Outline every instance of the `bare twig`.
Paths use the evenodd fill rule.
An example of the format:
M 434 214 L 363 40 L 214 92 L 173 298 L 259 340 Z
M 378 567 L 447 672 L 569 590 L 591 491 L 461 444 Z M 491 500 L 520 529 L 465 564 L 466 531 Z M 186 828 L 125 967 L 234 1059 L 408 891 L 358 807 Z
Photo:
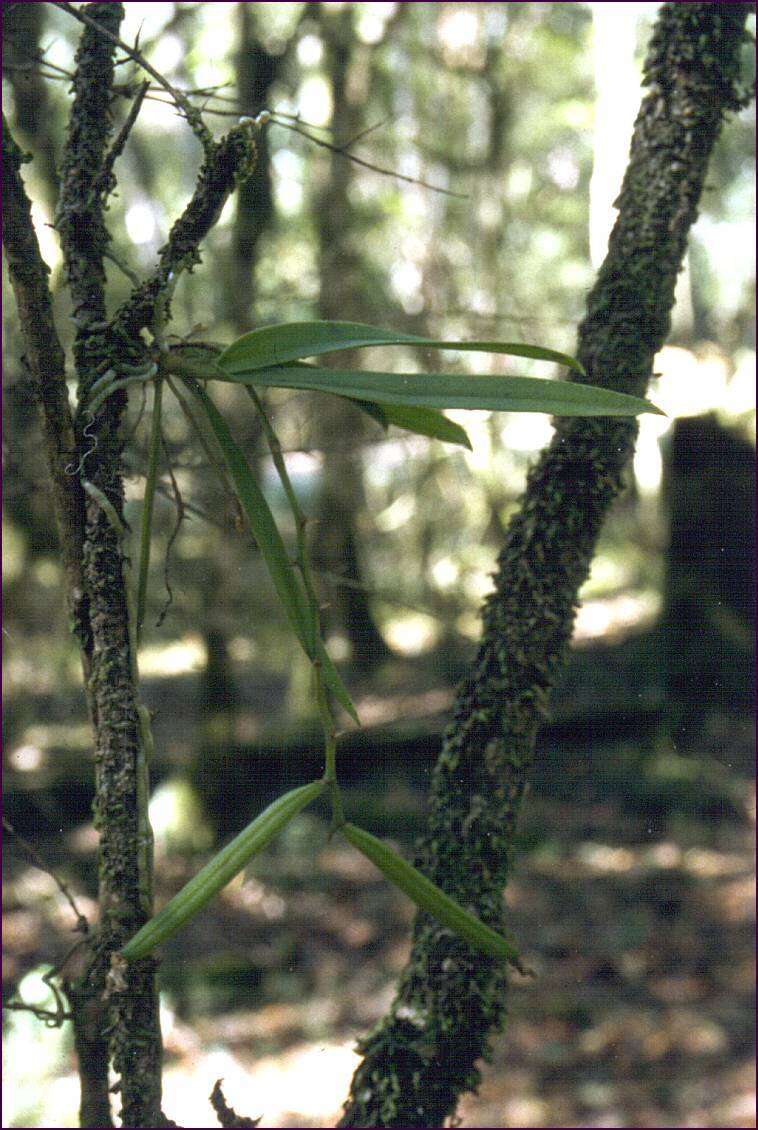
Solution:
M 345 152 L 360 140 L 391 122 L 392 119 L 388 117 L 361 130 L 350 139 L 337 148 L 341 151 Z
M 127 139 L 136 121 L 143 102 L 150 87 L 149 82 L 144 81 L 138 89 L 129 112 L 110 149 L 105 157 L 100 171 L 92 187 L 92 193 L 106 195 L 113 189 L 112 171 L 114 163 L 123 150 Z
M 72 1019 L 72 1013 L 65 1011 L 61 1012 L 58 1008 L 55 1012 L 44 1008 L 21 1001 L 15 1001 L 11 1000 L 3 1005 L 4 1009 L 12 1011 L 24 1011 L 32 1013 L 36 1018 L 44 1021 L 46 1026 L 57 1027 L 61 1027 L 61 1020 L 68 1020 Z
M 272 124 L 277 124 L 292 131 L 309 140 L 314 144 L 337 154 L 368 170 L 411 184 L 417 185 L 450 197 L 461 199 L 468 199 L 467 194 L 456 192 L 417 178 L 411 177 L 364 160 L 352 153 L 347 152 L 345 146 L 337 146 L 313 135 L 300 128 L 295 124 L 276 121 L 277 115 L 275 110 L 272 114 Z M 351 146 L 354 140 L 347 143 Z
M 74 898 L 66 884 L 46 862 L 34 846 L 21 836 L 9 821 L 3 816 L 2 824 L 5 831 L 14 837 L 27 853 L 35 865 L 42 871 L 49 874 L 69 904 L 77 921 L 74 929 L 86 935 L 89 930 L 89 925 L 86 917 L 79 909 Z

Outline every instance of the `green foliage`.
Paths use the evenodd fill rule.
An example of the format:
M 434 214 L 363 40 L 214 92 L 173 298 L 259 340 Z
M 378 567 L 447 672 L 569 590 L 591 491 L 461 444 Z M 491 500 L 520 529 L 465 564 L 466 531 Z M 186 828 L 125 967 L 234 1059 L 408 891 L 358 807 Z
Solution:
M 647 400 L 609 390 L 571 382 L 556 382 L 533 378 L 503 377 L 470 374 L 459 376 L 443 373 L 410 374 L 324 368 L 295 363 L 291 365 L 234 373 L 233 381 L 254 386 L 313 390 L 394 405 L 416 407 L 549 413 L 564 416 L 635 416 L 644 412 L 663 414 Z
M 556 362 L 583 374 L 584 370 L 576 359 L 560 352 L 536 346 L 494 341 L 444 341 L 391 331 L 359 323 L 332 321 L 311 321 L 280 324 L 261 328 L 244 335 L 227 348 L 218 359 L 218 366 L 230 374 L 245 373 L 335 351 L 381 345 L 411 345 L 458 351 L 498 353 Z
M 317 630 L 316 610 L 307 600 L 293 568 L 269 506 L 223 418 L 205 391 L 197 382 L 191 381 L 190 386 L 201 405 L 217 439 L 240 501 L 265 560 L 271 577 L 294 632 L 310 660 L 319 662 L 325 681 L 354 720 L 358 721 L 357 715 L 340 677 L 323 645 Z
M 204 360 L 202 349 L 174 352 L 168 366 L 195 396 L 217 442 L 236 493 L 257 542 L 292 629 L 313 666 L 315 690 L 325 741 L 325 777 L 280 797 L 202 869 L 157 916 L 151 919 L 121 951 L 127 961 L 144 957 L 191 918 L 291 821 L 292 817 L 329 787 L 334 825 L 394 883 L 421 907 L 472 945 L 494 957 L 518 962 L 514 947 L 463 908 L 371 834 L 345 822 L 336 774 L 336 732 L 326 687 L 358 723 L 357 713 L 320 636 L 318 605 L 302 536 L 304 521 L 283 460 L 279 441 L 253 386 L 302 387 L 348 395 L 378 394 L 380 411 L 385 399 L 422 414 L 403 418 L 406 428 L 442 429 L 422 413 L 430 407 L 451 406 L 556 411 L 572 415 L 627 415 L 657 410 L 646 401 L 582 385 L 526 379 L 418 374 L 371 373 L 313 368 L 302 364 L 301 358 L 363 345 L 409 344 L 455 349 L 457 343 L 433 341 L 353 323 L 312 322 L 268 327 L 243 336 L 218 357 L 211 350 Z M 298 527 L 298 578 L 268 503 L 224 419 L 199 379 L 228 379 L 250 386 L 283 488 Z M 460 348 L 560 360 L 576 370 L 582 368 L 572 358 L 541 347 L 495 342 L 466 342 Z M 155 396 L 149 481 L 144 503 L 142 560 L 147 560 L 152 509 L 161 399 Z M 113 388 L 106 384 L 98 393 L 99 404 Z
M 271 326 L 250 332 L 232 344 L 216 360 L 217 367 L 235 382 L 266 387 L 309 389 L 357 398 L 386 410 L 387 405 L 415 408 L 454 408 L 541 412 L 573 416 L 634 415 L 660 411 L 646 400 L 573 382 L 550 382 L 529 378 L 468 375 L 458 376 L 442 373 L 405 374 L 325 368 L 302 364 L 302 358 L 359 347 L 383 345 L 411 345 L 450 350 L 498 353 L 556 362 L 583 374 L 581 363 L 564 353 L 538 346 L 492 341 L 443 341 L 387 331 L 357 323 L 315 321 Z M 406 418 L 401 425 L 413 431 L 416 420 Z
M 515 947 L 507 942 L 502 935 L 487 926 L 446 895 L 425 876 L 372 834 L 347 822 L 341 829 L 347 841 L 374 863 L 390 881 L 401 890 L 421 909 L 427 912 L 475 948 L 497 959 L 518 963 L 518 956 Z
M 146 956 L 188 921 L 244 868 L 253 856 L 260 852 L 300 811 L 319 796 L 324 788 L 324 781 L 315 781 L 290 791 L 277 799 L 270 805 L 186 884 L 178 894 L 155 916 L 146 923 L 121 951 L 126 960 L 137 960 Z

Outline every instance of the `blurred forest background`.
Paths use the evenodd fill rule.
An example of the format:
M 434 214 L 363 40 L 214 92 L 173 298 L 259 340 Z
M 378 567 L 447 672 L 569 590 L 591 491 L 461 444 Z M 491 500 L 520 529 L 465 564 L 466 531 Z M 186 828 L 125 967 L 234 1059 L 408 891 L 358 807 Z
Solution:
M 642 417 L 633 480 L 608 523 L 577 620 L 572 658 L 541 741 L 522 828 L 517 876 L 506 895 L 515 932 L 539 979 L 514 985 L 509 1018 L 480 1092 L 462 1106 L 463 1126 L 753 1126 L 752 925 L 754 542 L 754 104 L 723 130 L 679 285 L 670 341 L 658 357 L 651 397 L 668 415 Z M 226 343 L 258 324 L 316 318 L 362 321 L 437 338 L 502 338 L 572 352 L 586 292 L 604 255 L 640 95 L 640 67 L 656 3 L 127 3 L 122 34 L 177 86 L 207 91 L 207 120 L 221 129 L 266 107 L 341 154 L 274 122 L 265 128 L 257 171 L 228 204 L 193 274 L 179 282 L 172 331 Z M 529 463 L 552 431 L 544 415 L 450 412 L 470 432 L 472 452 L 380 427 L 328 395 L 276 392 L 268 398 L 311 528 L 329 648 L 353 693 L 364 728 L 344 735 L 340 760 L 352 817 L 408 848 L 423 814 L 424 790 L 454 688 L 478 640 L 478 611 Z M 347 848 L 327 843 L 318 812 L 306 815 L 195 923 L 166 946 L 162 972 L 168 1116 L 195 1126 L 217 1076 L 232 1103 L 274 1127 L 331 1125 L 346 1093 L 356 1037 L 384 1012 L 408 948 L 409 906 Z M 159 904 L 267 801 L 321 767 L 308 673 L 229 495 L 177 406 L 167 424 L 141 674 L 157 742 L 153 781 Z M 68 879 L 87 913 L 95 909 L 91 744 L 77 655 L 65 621 L 56 540 L 35 412 L 25 380 L 16 313 L 4 274 L 4 801 L 6 818 Z M 52 221 L 78 24 L 49 4 L 17 4 L 4 18 L 3 103 L 13 131 L 35 160 L 23 168 L 65 342 L 73 338 Z M 139 275 L 146 271 L 196 182 L 198 145 L 162 94 L 149 95 L 116 169 L 120 187 L 109 212 L 114 254 Z M 69 948 L 73 919 L 52 880 L 11 837 L 5 855 L 3 995 L 44 1002 L 43 972 Z M 69 1032 L 47 1030 L 25 1012 L 6 1012 L 6 1126 L 74 1126 L 77 1096 Z M 222 385 L 217 395 L 285 528 L 288 516 L 248 398 Z M 126 518 L 138 521 L 149 418 L 138 390 L 130 402 Z M 460 370 L 555 376 L 545 363 L 463 354 Z M 431 360 L 415 352 L 361 350 L 351 362 L 408 371 Z M 128 280 L 109 263 L 111 310 L 127 292 Z M 345 150 L 410 182 L 347 161 Z

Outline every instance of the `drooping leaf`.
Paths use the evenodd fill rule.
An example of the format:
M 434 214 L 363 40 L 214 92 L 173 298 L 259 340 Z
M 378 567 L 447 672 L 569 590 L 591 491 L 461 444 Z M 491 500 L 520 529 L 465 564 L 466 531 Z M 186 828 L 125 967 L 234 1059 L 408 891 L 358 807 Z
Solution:
M 244 456 L 232 436 L 223 417 L 201 386 L 191 382 L 190 387 L 200 403 L 214 433 L 254 536 L 260 548 L 268 569 L 291 624 L 307 653 L 313 658 L 315 644 L 312 620 L 298 579 L 293 568 L 269 506 L 248 466 Z
M 582 366 L 576 359 L 566 354 L 539 346 L 497 341 L 448 341 L 420 337 L 359 323 L 332 321 L 306 321 L 267 326 L 251 331 L 235 341 L 216 359 L 216 363 L 228 373 L 245 372 L 341 350 L 382 345 L 407 345 L 459 351 L 485 352 L 511 355 L 554 362 L 584 374 Z
M 509 377 L 476 374 L 456 375 L 444 373 L 396 373 L 334 369 L 296 363 L 231 373 L 226 377 L 230 381 L 262 387 L 314 390 L 390 405 L 432 408 L 457 408 L 520 412 L 541 412 L 559 416 L 633 416 L 642 413 L 664 414 L 649 401 L 609 389 L 568 381 L 556 381 L 539 378 Z
M 431 915 L 471 945 L 493 957 L 510 962 L 519 963 L 517 948 L 500 934 L 462 907 L 414 867 L 391 849 L 385 843 L 366 831 L 350 823 L 345 823 L 340 830 L 347 840 L 378 867 L 390 881 L 406 894 L 417 906 Z
M 219 852 L 152 918 L 137 932 L 120 951 L 125 960 L 133 961 L 147 956 L 192 918 L 257 854 L 308 804 L 318 797 L 325 789 L 325 781 L 319 780 L 294 789 L 278 798 Z
M 269 506 L 247 464 L 246 459 L 233 438 L 223 417 L 201 385 L 189 379 L 187 384 L 200 403 L 217 440 L 244 511 L 290 623 L 307 656 L 312 660 L 319 657 L 325 682 L 354 720 L 359 723 L 358 716 L 340 676 L 317 635 L 315 622 L 298 577 L 293 567 Z
M 471 450 L 471 444 L 465 429 L 439 412 L 433 409 L 410 406 L 383 404 L 373 402 L 356 400 L 355 403 L 386 429 L 392 425 L 417 434 L 460 445 Z

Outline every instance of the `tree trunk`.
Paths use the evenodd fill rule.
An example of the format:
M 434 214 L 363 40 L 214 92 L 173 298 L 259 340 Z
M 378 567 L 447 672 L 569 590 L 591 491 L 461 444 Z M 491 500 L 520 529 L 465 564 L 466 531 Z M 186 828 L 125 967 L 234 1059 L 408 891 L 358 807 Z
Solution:
M 436 883 L 494 927 L 502 926 L 502 891 L 509 874 L 513 837 L 537 733 L 570 639 L 580 586 L 587 577 L 602 521 L 621 488 L 635 440 L 636 425 L 622 420 L 557 420 L 555 437 L 530 474 L 520 512 L 513 520 L 498 560 L 494 591 L 485 603 L 483 636 L 471 673 L 458 690 L 454 713 L 433 778 L 427 827 L 419 847 L 419 865 Z M 647 92 L 636 121 L 627 171 L 617 205 L 619 214 L 579 332 L 578 356 L 587 371 L 586 381 L 636 395 L 645 393 L 655 354 L 665 341 L 688 233 L 695 218 L 708 160 L 725 114 L 746 103 L 738 88 L 739 55 L 748 8 L 746 4 L 663 4 L 644 64 Z M 506 973 L 422 914 L 416 919 L 412 952 L 388 1016 L 360 1043 L 363 1060 L 356 1071 L 340 1126 L 440 1126 L 455 1110 L 459 1095 L 478 1084 L 477 1060 L 486 1054 L 490 1034 L 503 1020 Z
M 260 156 L 253 173 L 239 188 L 236 201 L 230 264 L 230 284 L 225 295 L 229 305 L 229 317 L 238 336 L 252 328 L 255 297 L 255 273 L 260 238 L 273 219 L 274 209 L 268 154 L 267 136 L 264 131 L 259 140 Z M 237 4 L 239 46 L 236 55 L 236 68 L 239 103 L 243 113 L 253 116 L 268 103 L 270 89 L 282 67 L 283 55 L 268 54 L 256 33 L 256 14 L 254 5 L 244 2 Z
M 687 747 L 702 728 L 705 718 L 737 704 L 748 713 L 754 708 L 755 574 L 755 446 L 745 436 L 720 424 L 714 415 L 676 420 L 669 440 L 664 478 L 664 494 L 669 514 L 669 542 L 667 548 L 663 619 L 667 665 L 667 698 L 672 737 L 678 748 Z
M 204 158 L 193 197 L 172 227 L 152 274 L 135 288 L 109 321 L 106 315 L 104 258 L 110 237 L 104 221 L 105 203 L 115 184 L 113 165 L 126 141 L 147 88 L 143 87 L 117 138 L 111 143 L 114 60 L 124 5 L 116 2 L 65 8 L 85 25 L 76 56 L 72 103 L 61 169 L 61 192 L 56 215 L 76 330 L 73 352 L 78 382 L 79 415 L 71 419 L 65 377 L 65 359 L 52 317 L 50 293 L 20 172 L 23 156 L 3 125 L 3 199 L 9 213 L 2 239 L 18 307 L 28 369 L 41 409 L 73 631 L 80 646 L 95 738 L 95 824 L 99 832 L 99 926 L 90 942 L 85 973 L 65 987 L 71 1005 L 82 1087 L 81 1118 L 83 1125 L 110 1125 L 108 1063 L 117 1071 L 123 1126 L 152 1127 L 168 1124 L 161 1110 L 161 1044 L 154 958 L 126 963 L 118 952 L 151 914 L 151 873 L 144 764 L 150 744 L 145 712 L 137 700 L 136 623 L 130 608 L 124 539 L 121 423 L 126 400 L 122 384 L 91 410 L 85 406 L 94 384 L 140 368 L 146 379 L 157 372 L 172 290 L 178 274 L 198 261 L 198 245 L 217 220 L 228 197 L 255 164 L 255 135 L 242 122 L 217 142 L 180 93 L 172 92 L 203 148 Z M 152 331 L 152 353 L 142 335 L 144 328 Z

